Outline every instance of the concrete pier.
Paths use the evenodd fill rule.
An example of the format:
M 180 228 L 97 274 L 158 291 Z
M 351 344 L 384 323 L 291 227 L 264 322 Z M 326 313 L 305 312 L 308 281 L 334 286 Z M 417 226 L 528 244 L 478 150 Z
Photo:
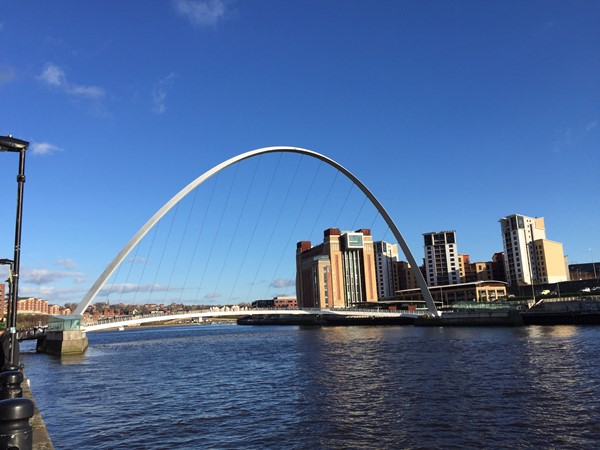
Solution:
M 88 339 L 84 330 L 65 330 L 61 331 L 48 331 L 45 337 L 38 339 L 36 350 L 40 352 L 58 355 L 69 354 L 82 354 L 88 348 Z
M 41 352 L 58 355 L 69 354 L 82 354 L 88 348 L 88 341 L 85 328 L 81 326 L 81 316 L 52 316 L 49 321 L 48 330 L 46 334 L 43 338 L 38 339 L 36 350 Z

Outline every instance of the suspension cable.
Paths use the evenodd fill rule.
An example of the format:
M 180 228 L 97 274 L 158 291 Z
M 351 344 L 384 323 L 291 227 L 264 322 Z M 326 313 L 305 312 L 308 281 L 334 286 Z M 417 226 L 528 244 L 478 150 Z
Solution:
M 170 225 L 165 242 L 161 254 L 157 267 L 152 285 L 151 284 L 149 298 L 151 298 L 153 293 L 155 289 L 157 277 L 161 267 L 168 244 L 177 215 L 179 207 L 179 202 L 175 207 L 174 213 Z
M 312 237 L 318 222 L 324 209 L 327 204 L 335 183 L 339 174 L 339 170 L 336 170 L 335 177 L 334 175 L 333 180 L 329 188 L 327 194 L 324 198 L 324 200 L 322 203 L 319 211 L 315 217 L 315 221 L 310 232 L 308 236 Z M 335 227 L 335 223 L 331 225 Z
M 150 255 L 153 249 L 155 240 L 161 223 L 160 220 L 156 225 L 148 252 L 147 256 L 144 262 L 140 276 L 135 290 L 133 302 L 135 304 L 138 295 L 142 280 L 146 270 L 148 263 L 150 259 Z
M 234 229 L 233 234 L 229 240 L 229 245 L 227 250 L 225 256 L 221 270 L 219 274 L 215 288 L 215 292 L 218 292 L 218 290 L 223 273 L 226 266 L 233 243 L 238 231 L 241 219 L 246 208 L 248 198 L 251 191 L 253 187 L 258 167 L 258 162 L 253 173 L 250 184 L 246 190 L 245 197 L 243 202 L 243 206 L 238 216 L 236 224 Z M 240 166 L 238 165 L 236 168 Z
M 225 204 L 222 211 L 216 231 L 218 236 L 229 202 L 231 194 L 239 168 L 239 165 L 236 165 L 236 169 L 234 173 L 234 179 L 230 186 L 227 196 Z M 207 268 L 208 268 L 208 264 L 212 259 L 212 254 L 214 250 L 216 239 L 213 239 L 212 241 L 210 250 L 208 255 L 207 264 L 205 265 L 200 284 L 198 288 L 197 295 L 198 296 L 203 283 Z
M 192 257 L 186 273 L 185 280 L 183 286 L 183 291 L 186 289 L 188 280 L 190 275 L 194 260 L 195 260 L 200 240 L 201 235 L 202 235 L 208 214 L 205 213 L 202 222 L 200 229 L 197 235 L 192 254 Z M 213 200 L 215 190 L 219 177 L 217 176 L 212 186 L 211 194 L 209 200 L 206 211 L 209 211 Z M 198 302 L 197 294 L 193 302 Z M 195 191 L 196 195 L 198 190 L 196 187 Z
M 262 267 L 264 260 L 272 241 L 272 237 L 278 225 L 283 211 L 286 204 L 292 187 L 298 174 L 301 163 L 304 155 L 300 156 L 295 172 L 286 192 L 283 203 L 281 208 L 279 208 L 278 214 L 272 230 L 269 236 L 269 240 L 265 249 L 262 253 L 261 258 L 251 285 L 247 295 L 246 302 L 250 296 L 258 275 Z
M 290 234 L 289 232 L 288 238 L 284 247 L 284 251 L 280 252 L 281 254 L 274 273 L 272 279 L 271 277 L 272 282 L 278 271 L 282 261 L 285 254 L 285 249 L 287 249 L 290 244 L 291 239 L 295 231 L 300 218 L 302 216 L 307 203 L 311 192 L 315 184 L 315 181 L 318 175 L 319 171 L 322 166 L 323 162 L 321 162 L 317 168 L 315 172 L 311 181 L 309 189 L 307 189 L 305 197 L 301 207 L 296 217 L 294 224 L 290 229 Z M 268 294 L 268 291 L 271 286 L 267 284 L 267 290 L 265 296 Z
M 229 299 L 231 299 L 237 285 L 241 271 L 245 264 L 246 259 L 252 242 L 253 242 L 256 231 L 265 206 L 270 195 L 274 180 L 275 177 L 270 177 L 270 181 L 268 187 L 266 195 L 263 197 L 263 201 L 258 215 L 249 239 L 248 238 L 246 247 L 240 267 L 240 270 L 238 271 L 230 293 Z M 279 158 L 277 161 L 276 167 L 274 172 L 277 173 L 282 159 L 283 153 L 279 153 Z

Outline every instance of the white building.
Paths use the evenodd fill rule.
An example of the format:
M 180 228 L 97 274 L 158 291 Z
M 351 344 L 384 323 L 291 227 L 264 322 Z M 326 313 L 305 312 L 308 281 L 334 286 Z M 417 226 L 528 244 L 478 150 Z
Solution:
M 426 280 L 429 286 L 438 286 L 443 285 L 456 284 L 461 282 L 459 262 L 456 240 L 456 233 L 453 229 L 452 231 L 433 232 L 423 234 L 424 238 L 424 249 Z
M 537 283 L 551 283 L 568 280 L 568 273 L 566 261 L 561 243 L 547 240 L 544 219 L 528 217 L 522 215 L 514 214 L 500 220 L 504 250 L 504 260 L 506 279 L 509 285 L 519 285 Z
M 379 241 L 374 243 L 374 253 L 377 284 L 378 299 L 385 299 L 393 297 L 395 293 L 394 279 L 393 274 L 393 263 L 398 261 L 398 246 L 395 244 L 391 244 L 384 241 Z

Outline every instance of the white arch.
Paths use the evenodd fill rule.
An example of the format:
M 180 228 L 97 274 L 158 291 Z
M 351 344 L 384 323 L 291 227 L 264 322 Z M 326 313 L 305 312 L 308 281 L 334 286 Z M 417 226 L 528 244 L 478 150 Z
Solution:
M 229 159 L 214 167 L 197 178 L 180 191 L 152 216 L 121 250 L 103 272 L 86 294 L 73 313 L 73 315 L 82 315 L 109 278 L 131 251 L 156 224 L 161 218 L 186 196 L 205 181 L 222 170 L 236 163 L 255 156 L 270 153 L 296 153 L 309 156 L 320 160 L 334 167 L 348 177 L 366 195 L 382 216 L 392 231 L 409 263 L 426 302 L 429 312 L 435 316 L 439 315 L 428 287 L 416 261 L 399 230 L 387 212 L 376 198 L 358 178 L 340 164 L 329 158 L 316 152 L 302 148 L 282 146 L 277 146 L 252 150 Z

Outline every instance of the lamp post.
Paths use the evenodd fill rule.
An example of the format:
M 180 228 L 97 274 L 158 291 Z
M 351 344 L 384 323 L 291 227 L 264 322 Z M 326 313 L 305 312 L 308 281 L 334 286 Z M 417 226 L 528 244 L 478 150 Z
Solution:
M 11 349 L 9 361 L 14 365 L 16 361 L 16 348 L 17 344 L 16 327 L 19 278 L 22 216 L 23 196 L 23 192 L 25 180 L 25 154 L 30 142 L 14 138 L 10 135 L 7 136 L 0 136 L 0 152 L 12 152 L 19 153 L 19 169 L 17 177 L 18 188 L 17 191 L 17 201 L 15 231 L 15 238 L 12 281 L 11 286 L 10 312 L 8 325 L 10 329 L 11 337 Z

